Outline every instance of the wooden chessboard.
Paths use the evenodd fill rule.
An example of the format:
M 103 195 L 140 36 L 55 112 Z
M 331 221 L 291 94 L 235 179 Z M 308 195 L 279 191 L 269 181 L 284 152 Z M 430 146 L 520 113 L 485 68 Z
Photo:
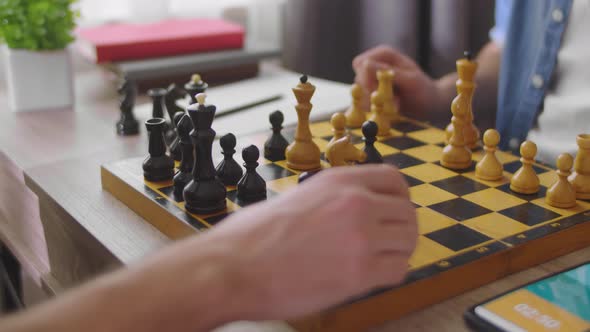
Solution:
M 497 151 L 498 158 L 504 164 L 505 176 L 502 181 L 492 182 L 477 179 L 474 174 L 474 164 L 484 155 L 480 148 L 473 153 L 474 163 L 470 169 L 458 172 L 441 167 L 439 161 L 444 141 L 444 131 L 406 118 L 393 127 L 390 138 L 381 140 L 375 144 L 387 163 L 397 165 L 410 185 L 411 196 L 417 211 L 420 235 L 417 248 L 410 261 L 410 273 L 402 286 L 379 290 L 326 311 L 292 323 L 300 331 L 357 331 L 416 310 L 493 281 L 509 274 L 590 245 L 590 203 L 581 201 L 572 209 L 559 209 L 546 205 L 544 198 L 546 190 L 558 178 L 553 170 L 538 164 L 534 166 L 542 185 L 541 192 L 533 195 L 522 195 L 511 192 L 509 188 L 510 177 L 520 166 L 519 158 L 511 154 Z M 237 201 L 235 188 L 228 188 L 228 211 L 212 215 L 194 215 L 185 211 L 183 202 L 173 196 L 172 182 L 153 183 L 144 180 L 142 174 L 142 157 L 104 165 L 101 170 L 103 188 L 111 193 L 169 237 L 178 238 L 206 230 L 243 206 Z M 297 185 L 298 172 L 287 168 L 285 161 L 272 162 L 262 158 L 258 171 L 267 182 L 269 199 Z M 329 122 L 312 123 L 311 128 L 315 141 L 323 152 L 332 135 Z M 253 143 L 261 149 L 269 133 L 238 138 L 238 150 Z M 363 146 L 361 130 L 352 130 L 353 143 Z M 221 158 L 219 144 L 214 143 L 214 155 L 218 162 Z M 293 131 L 285 131 L 285 136 L 292 141 Z M 241 155 L 237 152 L 236 160 L 241 163 Z

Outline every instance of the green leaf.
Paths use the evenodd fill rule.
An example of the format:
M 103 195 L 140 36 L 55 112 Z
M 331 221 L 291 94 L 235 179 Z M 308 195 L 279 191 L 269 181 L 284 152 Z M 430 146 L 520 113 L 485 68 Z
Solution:
M 10 48 L 36 50 L 44 50 L 63 49 L 74 40 L 73 33 L 76 24 L 75 20 L 80 14 L 72 9 L 72 5 L 77 0 L 0 0 L 0 42 L 6 43 Z

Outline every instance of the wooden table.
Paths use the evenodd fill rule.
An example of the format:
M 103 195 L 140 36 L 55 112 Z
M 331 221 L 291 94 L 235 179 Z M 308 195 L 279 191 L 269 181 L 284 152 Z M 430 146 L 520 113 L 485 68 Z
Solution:
M 118 266 L 129 264 L 150 254 L 171 241 L 101 188 L 99 166 L 104 163 L 145 154 L 147 149 L 145 131 L 138 137 L 121 138 L 114 133 L 114 125 L 119 115 L 114 85 L 96 67 L 76 62 L 76 110 L 19 114 L 9 112 L 4 81 L 0 81 L 0 153 L 0 203 L 0 239 L 17 257 L 26 272 L 34 277 L 50 293 L 56 294 Z M 465 331 L 461 316 L 466 308 L 488 297 L 534 279 L 590 259 L 590 247 L 514 275 L 385 325 L 376 331 Z M 148 100 L 143 96 L 139 102 Z

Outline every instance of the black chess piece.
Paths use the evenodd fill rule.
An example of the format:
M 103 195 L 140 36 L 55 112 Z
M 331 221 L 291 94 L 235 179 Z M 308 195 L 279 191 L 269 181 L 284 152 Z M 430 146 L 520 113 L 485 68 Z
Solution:
M 171 121 L 176 113 L 181 112 L 185 113 L 183 107 L 178 106 L 177 102 L 185 97 L 186 93 L 184 90 L 173 83 L 167 89 L 167 93 L 165 97 L 165 102 L 167 111 Z
M 153 118 L 146 121 L 145 125 L 148 132 L 149 142 L 149 155 L 143 163 L 144 176 L 146 180 L 155 182 L 169 180 L 173 178 L 174 172 L 174 161 L 170 157 L 166 155 L 166 147 L 163 136 L 164 130 L 165 120 L 161 118 Z
M 378 126 L 375 122 L 371 121 L 366 121 L 362 126 L 362 132 L 364 136 L 363 141 L 364 139 L 365 145 L 363 151 L 367 154 L 367 158 L 363 164 L 376 164 L 383 163 L 383 159 L 379 151 L 375 148 L 374 144 L 377 140 Z
M 197 98 L 198 104 L 194 104 L 188 107 L 188 112 L 193 124 L 194 129 L 190 134 L 194 149 L 195 162 L 192 173 L 193 177 L 192 181 L 185 187 L 184 192 L 185 207 L 190 213 L 207 214 L 223 211 L 226 207 L 226 188 L 223 183 L 216 175 L 212 159 L 212 146 L 216 133 L 211 127 L 215 116 L 216 108 L 214 105 L 205 105 L 205 94 L 199 94 Z
M 242 177 L 243 175 L 243 171 L 239 164 L 232 158 L 235 153 L 235 148 L 237 143 L 235 135 L 229 133 L 220 138 L 220 145 L 223 151 L 224 158 L 218 165 L 216 169 L 216 174 L 222 181 L 226 186 L 235 186 Z
M 246 168 L 246 172 L 237 185 L 237 198 L 244 203 L 251 203 L 263 200 L 267 198 L 266 184 L 265 180 L 255 171 L 259 164 L 258 160 L 260 156 L 260 152 L 256 146 L 251 145 L 243 149 L 242 154 L 244 162 L 244 167 Z
M 132 81 L 125 79 L 118 88 L 118 92 L 120 96 L 119 108 L 121 112 L 119 121 L 116 124 L 116 128 L 117 134 L 125 136 L 131 135 L 135 135 L 139 133 L 139 123 L 134 116 L 133 111 L 137 94 L 138 93 L 136 84 Z
M 168 90 L 161 88 L 156 88 L 148 90 L 148 95 L 152 100 L 152 118 L 164 118 L 165 103 L 165 97 Z
M 190 134 L 193 129 L 193 125 L 189 115 L 181 113 L 175 114 L 175 119 L 178 118 L 176 125 L 178 134 L 179 148 L 182 157 L 181 160 L 178 173 L 174 177 L 174 193 L 177 198 L 183 198 L 183 192 L 188 183 L 193 179 L 192 172 L 194 164 L 193 143 L 192 145 Z
M 201 76 L 198 74 L 194 74 L 189 82 L 185 84 L 184 88 L 190 97 L 191 101 L 191 105 L 197 103 L 196 95 L 202 93 L 204 93 L 208 87 L 208 84 L 202 80 Z
M 186 113 L 182 112 L 178 112 L 174 115 L 173 120 L 175 136 L 176 136 L 169 145 L 170 154 L 173 159 L 177 161 L 181 161 L 182 157 L 182 150 L 180 142 L 181 140 L 178 131 L 178 127 L 177 129 L 178 124 Z M 190 122 L 190 116 L 189 119 Z M 189 141 L 190 144 L 190 138 Z
M 315 170 L 303 172 L 298 176 L 298 183 L 300 184 L 307 180 L 316 175 L 320 172 L 322 171 L 322 169 L 318 169 L 316 170 Z
M 469 50 L 465 50 L 464 53 L 465 60 L 466 59 L 470 61 L 473 59 L 473 55 L 471 51 Z
M 271 161 L 276 161 L 285 160 L 285 151 L 289 144 L 285 137 L 281 134 L 281 130 L 283 129 L 282 125 L 284 121 L 284 116 L 282 112 L 277 110 L 269 115 L 269 120 L 271 124 L 273 133 L 272 134 L 265 143 L 264 148 L 264 157 Z
M 181 89 L 176 86 L 176 84 L 171 84 L 166 90 L 166 94 L 164 97 L 164 108 L 168 115 L 169 121 L 167 121 L 168 129 L 165 135 L 166 142 L 170 146 L 178 137 L 176 129 L 176 123 L 174 117 L 176 113 L 184 113 L 184 109 L 180 107 L 176 104 L 178 100 L 184 98 L 185 92 Z M 174 160 L 180 160 L 179 158 Z

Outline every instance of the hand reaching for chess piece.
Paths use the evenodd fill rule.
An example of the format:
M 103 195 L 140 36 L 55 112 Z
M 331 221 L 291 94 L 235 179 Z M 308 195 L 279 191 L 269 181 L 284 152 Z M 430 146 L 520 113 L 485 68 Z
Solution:
M 408 267 L 408 260 L 416 245 L 417 231 L 415 211 L 408 197 L 408 189 L 402 176 L 393 168 L 382 165 L 367 165 L 326 170 L 295 189 L 269 201 L 240 210 L 208 232 L 178 242 L 160 251 L 144 262 L 101 278 L 20 315 L 0 321 L 0 330 L 9 332 L 39 330 L 72 331 L 88 330 L 112 332 L 138 330 L 146 332 L 167 330 L 184 331 L 208 331 L 227 322 L 241 320 L 281 320 L 303 316 L 340 303 L 353 296 L 360 295 L 377 287 L 393 285 L 402 281 Z

